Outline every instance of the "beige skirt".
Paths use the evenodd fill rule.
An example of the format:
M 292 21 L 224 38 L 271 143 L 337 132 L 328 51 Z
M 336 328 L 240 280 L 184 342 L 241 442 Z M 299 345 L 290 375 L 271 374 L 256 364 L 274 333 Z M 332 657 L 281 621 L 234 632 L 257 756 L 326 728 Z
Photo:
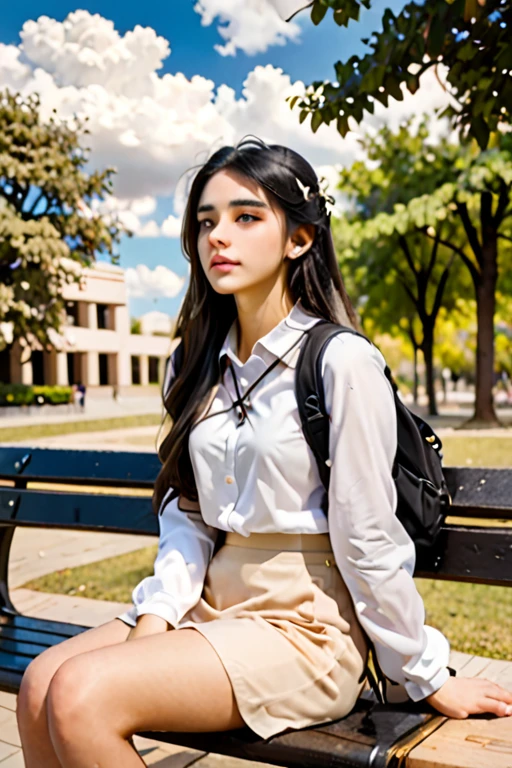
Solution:
M 291 728 L 296 729 L 337 719 L 348 714 L 365 686 L 364 673 L 368 651 L 365 636 L 355 615 L 352 599 L 335 563 L 328 534 L 252 534 L 247 538 L 228 532 L 224 544 L 210 562 L 201 599 L 183 618 L 176 629 L 193 628 L 199 631 L 213 646 L 229 676 L 240 713 L 246 724 L 259 736 L 266 738 Z

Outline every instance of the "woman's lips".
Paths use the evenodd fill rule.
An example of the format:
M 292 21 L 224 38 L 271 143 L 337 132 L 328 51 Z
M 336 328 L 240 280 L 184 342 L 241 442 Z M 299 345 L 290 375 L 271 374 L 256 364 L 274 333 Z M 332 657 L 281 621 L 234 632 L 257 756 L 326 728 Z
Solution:
M 235 267 L 239 265 L 239 263 L 235 263 L 223 262 L 221 263 L 213 264 L 212 269 L 217 269 L 223 272 L 229 272 Z

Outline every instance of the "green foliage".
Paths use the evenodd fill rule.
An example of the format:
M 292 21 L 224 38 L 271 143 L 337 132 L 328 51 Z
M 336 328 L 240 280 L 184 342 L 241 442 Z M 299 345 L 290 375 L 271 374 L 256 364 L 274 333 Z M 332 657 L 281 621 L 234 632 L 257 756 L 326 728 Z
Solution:
M 491 134 L 496 131 L 499 124 L 509 124 L 511 119 L 512 91 L 512 47 L 509 42 L 512 23 L 512 6 L 509 0 L 487 0 L 482 4 L 469 0 L 428 0 L 421 4 L 409 2 L 397 16 L 387 8 L 382 18 L 382 29 L 364 41 L 371 51 L 363 57 L 353 56 L 346 62 L 338 61 L 335 65 L 336 82 L 316 81 L 309 85 L 303 98 L 290 98 L 290 108 L 298 105 L 301 122 L 311 114 L 313 132 L 323 123 L 329 124 L 335 119 L 339 134 L 345 136 L 350 128 L 350 118 L 360 123 L 365 112 L 373 113 L 375 100 L 387 107 L 390 99 L 402 100 L 404 87 L 414 94 L 418 88 L 421 75 L 427 70 L 441 65 L 447 68 L 447 82 L 454 106 L 447 107 L 443 113 L 462 136 L 475 138 L 481 148 L 486 148 Z M 333 18 L 339 25 L 347 25 L 350 19 L 358 19 L 360 2 L 355 0 L 315 0 L 310 17 L 316 25 L 321 22 L 328 7 L 333 8 Z M 368 8 L 368 2 L 361 0 L 361 4 Z
M 14 406 L 38 404 L 42 404 L 46 403 L 55 405 L 70 402 L 72 393 L 71 387 L 67 386 L 8 384 L 0 383 L 0 406 Z
M 46 121 L 41 119 L 39 99 L 36 95 L 26 97 L 6 91 L 0 93 L 0 349 L 18 338 L 29 344 L 34 337 L 45 350 L 54 347 L 51 330 L 60 331 L 65 312 L 62 291 L 64 284 L 80 281 L 83 267 L 91 264 L 97 253 L 109 253 L 113 262 L 118 261 L 113 249 L 123 230 L 117 220 L 96 215 L 90 207 L 112 192 L 112 169 L 88 173 L 85 169 L 90 155 L 82 143 L 87 131 L 84 124 L 76 119 L 67 123 L 59 122 L 55 116 Z
M 140 319 L 132 317 L 130 321 L 130 330 L 131 334 L 133 334 L 140 335 L 142 331 L 141 330 L 141 324 Z

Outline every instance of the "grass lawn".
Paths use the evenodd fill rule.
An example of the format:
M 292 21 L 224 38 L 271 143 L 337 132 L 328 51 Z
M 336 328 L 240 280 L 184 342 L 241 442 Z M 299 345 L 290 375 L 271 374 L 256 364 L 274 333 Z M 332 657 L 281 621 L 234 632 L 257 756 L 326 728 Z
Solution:
M 24 440 L 41 438 L 67 434 L 75 434 L 87 432 L 106 431 L 126 428 L 159 425 L 161 421 L 161 415 L 151 413 L 128 416 L 124 416 L 107 419 L 86 420 L 71 422 L 26 425 L 14 427 L 0 427 L 0 442 L 14 442 L 18 440 Z
M 425 603 L 427 623 L 439 628 L 448 638 L 453 649 L 472 654 L 507 659 L 512 658 L 512 588 L 422 579 L 416 578 L 415 583 Z M 132 590 L 142 578 L 153 573 L 153 564 L 158 549 L 156 544 L 150 547 L 85 566 L 60 571 L 26 583 L 23 587 L 47 592 L 81 596 L 130 603 Z M 506 467 L 512 465 L 512 438 L 466 437 L 462 434 L 443 438 L 445 465 Z
M 463 466 L 486 467 L 512 467 L 512 435 L 508 437 L 466 437 L 462 431 L 455 436 L 451 435 L 442 438 L 443 448 L 443 466 Z

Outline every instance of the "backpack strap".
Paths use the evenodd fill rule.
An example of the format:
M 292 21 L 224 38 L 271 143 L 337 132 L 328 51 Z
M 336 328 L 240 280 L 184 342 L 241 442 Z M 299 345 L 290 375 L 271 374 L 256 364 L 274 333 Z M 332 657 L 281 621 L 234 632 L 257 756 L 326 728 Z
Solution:
M 326 412 L 324 391 L 322 379 L 322 360 L 328 342 L 332 337 L 341 333 L 351 333 L 360 337 L 371 343 L 367 337 L 352 328 L 321 320 L 309 330 L 301 348 L 296 368 L 295 385 L 295 390 L 302 427 L 305 437 L 317 460 L 320 475 L 325 488 L 329 486 L 330 471 L 329 448 L 329 417 Z

